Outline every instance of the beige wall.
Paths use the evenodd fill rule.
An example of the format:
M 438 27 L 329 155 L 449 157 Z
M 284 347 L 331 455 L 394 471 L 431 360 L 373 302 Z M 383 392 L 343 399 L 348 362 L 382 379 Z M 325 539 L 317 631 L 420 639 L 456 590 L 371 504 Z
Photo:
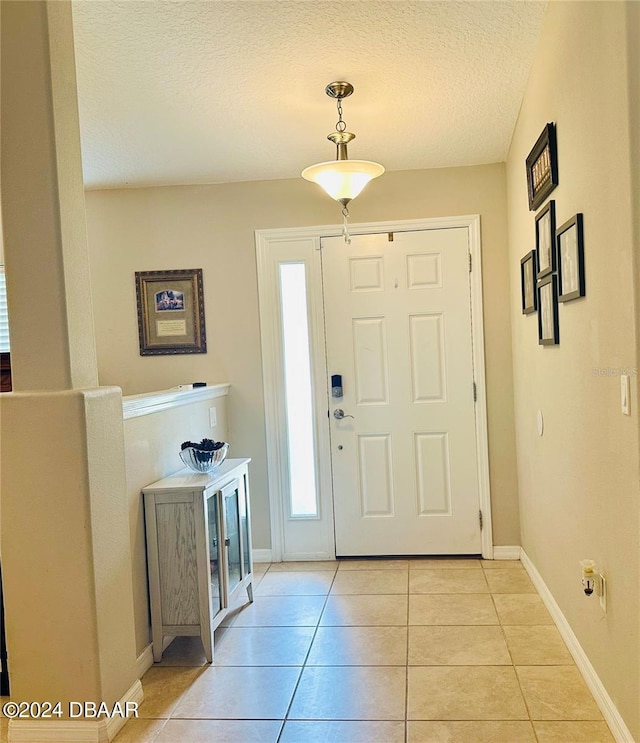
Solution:
M 340 220 L 339 207 L 313 185 L 298 179 L 221 185 L 96 191 L 86 193 L 100 384 L 119 384 L 127 395 L 197 380 L 232 383 L 229 399 L 229 432 L 234 456 L 252 456 L 252 501 L 255 548 L 270 547 L 264 420 L 254 230 L 335 223 Z M 506 197 L 504 165 L 387 173 L 352 204 L 352 223 L 480 213 L 482 220 L 482 234 L 491 480 L 495 544 L 519 544 L 513 422 L 508 273 L 506 254 Z M 134 282 L 135 270 L 190 268 L 203 267 L 208 345 L 207 355 L 164 357 L 139 357 Z
M 138 657 L 150 642 L 149 606 L 147 582 L 146 548 L 143 504 L 141 490 L 144 486 L 173 473 L 183 467 L 178 454 L 182 442 L 186 440 L 198 441 L 205 437 L 217 440 L 227 440 L 227 427 L 226 396 L 213 399 L 184 404 L 183 406 L 124 420 L 124 434 L 133 582 L 136 651 Z M 213 406 L 217 412 L 217 425 L 213 429 L 209 424 L 209 410 Z
M 638 96 L 638 89 L 629 87 L 625 3 L 576 3 L 550 2 L 539 48 L 508 157 L 507 170 L 516 429 L 523 547 L 539 570 L 636 740 L 640 740 L 638 545 L 639 504 L 637 399 L 634 392 L 632 417 L 621 415 L 619 376 L 597 370 L 637 367 L 637 337 L 634 319 L 633 248 L 629 154 L 629 93 Z M 559 225 L 578 212 L 584 213 L 586 278 L 586 298 L 559 306 L 560 346 L 543 348 L 537 345 L 536 315 L 520 315 L 519 274 L 520 258 L 534 246 L 534 214 L 528 211 L 524 161 L 546 122 L 557 122 L 560 183 L 553 193 Z M 596 598 L 587 599 L 581 591 L 579 559 L 592 557 L 609 580 L 608 612 L 603 616 Z M 536 410 L 543 410 L 545 425 L 544 437 L 537 436 Z

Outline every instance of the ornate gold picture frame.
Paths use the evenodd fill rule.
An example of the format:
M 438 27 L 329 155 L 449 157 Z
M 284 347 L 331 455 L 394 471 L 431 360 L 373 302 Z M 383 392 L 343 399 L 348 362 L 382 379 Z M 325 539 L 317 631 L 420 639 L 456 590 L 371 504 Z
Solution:
M 135 273 L 140 352 L 141 356 L 206 353 L 206 339 L 203 292 L 202 269 L 184 269 L 186 270 L 144 271 Z

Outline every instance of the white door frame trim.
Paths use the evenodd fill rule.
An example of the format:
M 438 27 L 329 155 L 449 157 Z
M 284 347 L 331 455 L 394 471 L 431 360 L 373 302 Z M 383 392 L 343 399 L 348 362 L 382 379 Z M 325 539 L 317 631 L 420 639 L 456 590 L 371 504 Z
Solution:
M 279 562 L 282 558 L 283 537 L 282 530 L 283 509 L 280 494 L 285 492 L 282 468 L 282 447 L 284 443 L 277 377 L 280 362 L 276 357 L 276 339 L 279 333 L 279 311 L 268 285 L 273 279 L 269 249 L 271 242 L 313 240 L 320 250 L 320 238 L 342 235 L 342 225 L 321 225 L 312 227 L 259 230 L 255 232 L 259 296 L 267 455 L 268 485 L 271 521 L 271 543 L 272 559 Z M 352 235 L 453 228 L 467 228 L 469 232 L 469 247 L 472 264 L 471 279 L 471 307 L 473 327 L 473 362 L 477 396 L 475 414 L 480 511 L 483 515 L 483 529 L 481 533 L 482 554 L 485 559 L 493 559 L 493 547 L 490 491 L 483 314 L 480 215 L 465 215 L 452 217 L 352 224 L 349 229 Z M 319 446 L 325 453 L 329 451 L 328 442 L 319 442 Z M 316 327 L 314 331 L 323 333 L 323 329 Z M 327 515 L 332 519 L 331 508 Z

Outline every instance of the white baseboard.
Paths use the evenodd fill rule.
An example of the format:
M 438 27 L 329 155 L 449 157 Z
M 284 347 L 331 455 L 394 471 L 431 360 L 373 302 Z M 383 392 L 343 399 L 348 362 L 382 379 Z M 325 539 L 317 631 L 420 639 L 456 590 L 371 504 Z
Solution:
M 272 549 L 253 549 L 252 552 L 253 562 L 258 563 L 268 563 L 272 562 Z
M 127 721 L 126 717 L 115 716 L 109 719 L 91 720 L 84 719 L 80 720 L 65 719 L 61 720 L 24 720 L 10 719 L 8 727 L 8 743 L 108 743 L 113 740 Z M 138 679 L 118 702 L 125 710 L 127 704 L 132 702 L 140 705 L 143 700 L 143 692 L 141 682 Z
M 154 661 L 153 658 L 152 645 L 150 642 L 137 658 L 136 669 L 138 679 L 141 679 L 147 671 L 153 666 Z
M 521 555 L 522 549 L 521 547 L 517 545 L 511 546 L 493 546 L 493 560 L 519 560 Z
M 634 743 L 634 739 L 594 668 L 557 603 L 540 574 L 524 550 L 522 548 L 520 559 L 550 614 L 604 717 L 617 743 Z
M 150 642 L 143 650 L 141 654 L 137 657 L 136 668 L 139 680 L 143 677 L 147 670 L 152 667 L 154 663 L 153 654 L 153 647 Z M 163 638 L 163 653 L 175 638 L 174 636 L 165 635 Z

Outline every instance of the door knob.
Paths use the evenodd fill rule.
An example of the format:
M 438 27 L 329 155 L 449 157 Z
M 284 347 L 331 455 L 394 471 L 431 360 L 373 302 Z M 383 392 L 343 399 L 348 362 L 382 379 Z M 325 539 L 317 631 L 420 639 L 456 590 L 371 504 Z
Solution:
M 333 411 L 333 417 L 337 420 L 341 420 L 345 418 L 350 418 L 354 419 L 354 415 L 349 415 L 344 413 L 344 410 L 338 408 Z

